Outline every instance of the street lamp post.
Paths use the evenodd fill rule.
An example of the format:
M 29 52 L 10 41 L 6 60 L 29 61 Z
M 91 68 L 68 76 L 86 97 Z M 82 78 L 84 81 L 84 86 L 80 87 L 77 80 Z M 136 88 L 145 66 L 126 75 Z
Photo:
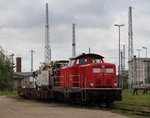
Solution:
M 146 50 L 146 59 L 147 57 L 147 47 L 141 47 Z
M 139 49 L 137 49 L 138 53 L 138 57 L 140 58 L 140 51 L 143 51 Z
M 124 26 L 124 24 L 118 25 L 120 24 L 115 24 L 115 26 L 118 26 L 119 30 L 119 46 L 118 44 L 119 48 L 119 61 L 118 74 L 118 87 L 120 87 L 120 27 L 123 26 Z

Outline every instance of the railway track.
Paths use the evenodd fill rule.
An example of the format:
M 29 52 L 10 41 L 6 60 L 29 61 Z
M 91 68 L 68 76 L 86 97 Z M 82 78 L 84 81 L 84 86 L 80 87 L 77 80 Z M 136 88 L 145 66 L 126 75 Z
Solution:
M 107 109 L 112 110 L 118 110 L 124 112 L 131 112 L 136 115 L 145 116 L 150 117 L 150 111 L 137 110 L 133 109 L 121 108 L 111 107 Z
M 102 110 L 106 110 L 111 111 L 116 110 L 120 111 L 124 113 L 126 112 L 130 112 L 135 115 L 142 116 L 145 118 L 150 118 L 150 111 L 139 110 L 126 108 L 120 108 L 113 106 L 107 107 L 104 105 L 99 106 L 95 105 L 90 106 L 84 105 L 78 105 L 80 106 L 72 104 L 68 104 L 70 107 L 70 105 L 74 107 L 80 107 L 87 108 L 88 107 L 90 109 L 94 109 L 99 110 L 97 109 Z M 141 105 L 129 104 L 127 105 L 137 106 L 141 106 L 146 108 L 147 106 L 149 109 L 150 106 L 148 105 Z
M 146 107 L 150 107 L 150 105 L 138 104 L 128 104 L 118 103 L 116 104 L 124 105 L 128 105 L 135 106 Z
M 147 116 L 149 118 L 150 116 L 150 112 L 149 108 L 150 110 L 150 105 L 136 104 L 129 104 L 117 103 L 120 105 L 124 105 L 122 106 L 127 105 L 127 107 L 130 106 L 145 107 L 143 108 L 148 110 L 140 110 L 128 108 L 120 108 L 116 106 L 110 106 L 109 108 L 101 107 L 100 106 L 100 110 L 101 108 L 107 110 L 116 110 L 124 112 L 132 112 L 132 114 L 143 116 Z
M 127 108 L 119 108 L 114 106 L 106 107 L 105 105 L 103 106 L 104 105 L 100 106 L 96 107 L 98 106 L 88 106 L 89 109 L 95 109 L 106 110 L 110 111 L 117 110 L 123 112 L 121 113 L 129 112 L 135 115 L 141 116 L 145 118 L 150 118 L 150 111 L 139 110 Z M 142 105 L 128 104 L 129 105 L 137 106 L 141 106 L 146 108 L 147 106 L 149 109 L 150 106 L 148 105 Z M 85 106 L 83 107 L 88 107 L 86 106 Z

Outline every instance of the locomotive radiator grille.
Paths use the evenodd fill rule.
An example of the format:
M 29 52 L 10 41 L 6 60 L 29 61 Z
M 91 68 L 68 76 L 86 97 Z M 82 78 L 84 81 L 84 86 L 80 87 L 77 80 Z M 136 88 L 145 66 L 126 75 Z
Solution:
M 100 79 L 96 79 L 96 85 L 101 85 L 101 80 Z
M 110 79 L 106 79 L 106 85 L 111 86 L 112 84 L 112 80 Z

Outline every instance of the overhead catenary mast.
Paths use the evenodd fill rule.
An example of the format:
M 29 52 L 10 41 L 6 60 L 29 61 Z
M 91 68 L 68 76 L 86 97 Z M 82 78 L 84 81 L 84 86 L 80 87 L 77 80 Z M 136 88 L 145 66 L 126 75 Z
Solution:
M 133 63 L 134 60 L 133 59 L 134 55 L 133 57 L 134 53 L 133 55 L 134 51 L 133 53 L 133 37 L 132 22 L 132 8 L 130 5 L 129 9 L 129 13 L 128 26 L 128 62 L 129 76 L 129 88 L 131 91 L 132 87 L 132 83 L 134 78 L 135 80 L 135 72 L 134 74 L 135 67 Z
M 72 31 L 73 31 L 72 38 L 73 36 L 72 41 L 72 57 L 75 57 L 76 55 L 76 49 L 75 36 L 75 24 L 73 24 Z
M 48 9 L 48 3 L 46 3 L 46 10 L 45 23 L 45 45 L 44 58 L 44 62 L 51 62 L 51 53 L 50 42 L 49 29 L 49 22 Z

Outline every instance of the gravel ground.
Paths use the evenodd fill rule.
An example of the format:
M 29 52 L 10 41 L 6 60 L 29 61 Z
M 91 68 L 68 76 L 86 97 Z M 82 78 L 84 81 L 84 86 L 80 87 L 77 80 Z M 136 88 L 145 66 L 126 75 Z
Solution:
M 0 118 L 128 118 L 130 117 L 119 115 L 121 114 L 110 113 L 112 112 L 101 110 L 94 110 L 83 108 L 70 107 L 57 104 L 50 103 L 50 104 L 36 102 L 24 100 L 22 101 L 20 101 L 16 99 L 9 98 L 5 96 L 0 96 Z

